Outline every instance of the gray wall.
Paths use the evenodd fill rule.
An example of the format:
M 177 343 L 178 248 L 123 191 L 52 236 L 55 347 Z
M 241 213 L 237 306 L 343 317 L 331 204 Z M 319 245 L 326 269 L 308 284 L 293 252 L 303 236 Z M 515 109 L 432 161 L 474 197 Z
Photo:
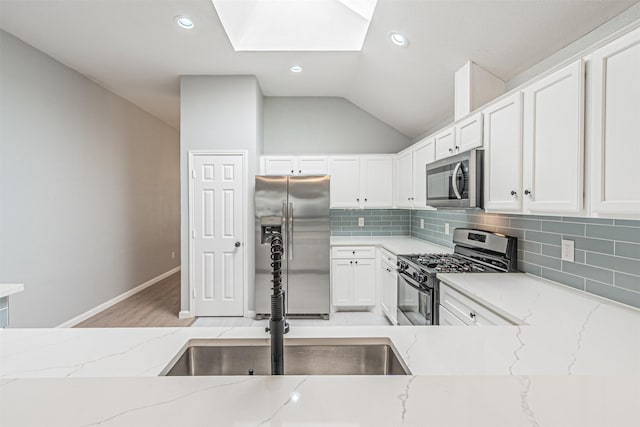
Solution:
M 314 154 L 375 154 L 396 153 L 409 146 L 411 139 L 343 98 L 331 97 L 264 97 L 264 154 L 293 154 L 297 155 Z
M 254 265 L 253 210 L 254 176 L 258 170 L 259 160 L 259 148 L 262 143 L 261 138 L 262 95 L 256 78 L 252 76 L 182 76 L 181 81 L 181 118 L 180 141 L 181 189 L 182 283 L 182 310 L 188 310 L 188 281 L 189 273 L 188 250 L 188 184 L 188 150 L 248 150 L 248 171 L 249 181 L 247 186 L 249 205 L 247 209 L 249 221 L 245 243 L 247 251 L 248 304 L 250 311 L 253 307 L 253 279 Z
M 0 32 L 0 227 L 0 283 L 24 283 L 25 291 L 11 297 L 11 324 L 20 327 L 49 327 L 58 325 L 103 303 L 179 265 L 179 143 L 177 131 L 144 111 L 8 34 Z
M 518 238 L 518 266 L 519 270 L 562 283 L 580 290 L 595 294 L 640 308 L 640 221 L 584 218 L 511 215 L 504 215 L 455 211 L 444 212 L 424 211 L 411 211 L 411 236 L 452 247 L 452 234 L 444 235 L 444 225 L 448 222 L 451 228 L 468 227 L 503 233 Z M 575 245 L 575 262 L 561 261 L 561 239 L 573 240 Z M 420 219 L 424 219 L 425 229 L 420 229 Z

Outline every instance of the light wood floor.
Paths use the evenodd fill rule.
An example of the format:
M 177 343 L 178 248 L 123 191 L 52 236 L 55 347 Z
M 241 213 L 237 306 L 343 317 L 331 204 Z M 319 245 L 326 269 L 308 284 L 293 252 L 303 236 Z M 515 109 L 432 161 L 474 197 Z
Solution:
M 120 302 L 100 313 L 82 322 L 74 327 L 94 328 L 101 327 L 189 327 L 196 319 L 179 319 L 178 314 L 180 310 L 180 271 L 172 275 L 134 295 Z

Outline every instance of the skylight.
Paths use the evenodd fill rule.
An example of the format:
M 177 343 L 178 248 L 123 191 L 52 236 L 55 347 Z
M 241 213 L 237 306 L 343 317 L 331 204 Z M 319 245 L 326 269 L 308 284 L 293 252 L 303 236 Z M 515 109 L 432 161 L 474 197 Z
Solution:
M 238 51 L 358 51 L 362 48 L 372 16 L 378 0 L 212 0 L 214 6 L 234 49 Z

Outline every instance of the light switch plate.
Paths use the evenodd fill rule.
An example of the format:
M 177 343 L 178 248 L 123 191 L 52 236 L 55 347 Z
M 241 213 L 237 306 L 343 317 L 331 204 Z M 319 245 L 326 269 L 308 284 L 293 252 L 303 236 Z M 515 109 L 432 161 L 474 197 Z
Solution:
M 572 262 L 574 262 L 574 252 L 575 254 L 574 245 L 574 241 L 568 240 L 562 240 L 562 260 Z
M 360 227 L 364 227 L 364 219 L 363 217 L 359 217 L 358 220 L 358 226 Z
M 424 219 L 421 218 L 420 221 L 420 228 L 423 229 L 424 229 Z
M 449 223 L 445 223 L 445 235 L 449 235 L 450 233 L 450 228 Z

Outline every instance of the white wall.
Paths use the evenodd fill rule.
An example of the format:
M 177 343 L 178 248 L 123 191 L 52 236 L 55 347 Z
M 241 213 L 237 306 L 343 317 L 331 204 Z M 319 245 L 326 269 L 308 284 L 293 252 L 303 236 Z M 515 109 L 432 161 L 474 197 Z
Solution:
M 254 190 L 254 177 L 258 169 L 262 129 L 262 95 L 256 78 L 252 76 L 182 76 L 181 81 L 181 117 L 180 140 L 181 187 L 182 285 L 182 310 L 188 310 L 188 283 L 189 271 L 188 248 L 188 193 L 189 189 L 188 162 L 188 150 L 246 150 L 248 154 L 248 208 L 247 235 L 245 239 L 247 254 L 248 308 L 253 310 L 254 246 L 253 224 L 254 218 L 253 200 Z
M 341 154 L 396 153 L 407 147 L 411 142 L 409 138 L 343 98 L 331 97 L 264 97 L 264 154 Z
M 177 131 L 139 108 L 8 34 L 0 32 L 0 283 L 24 283 L 26 291 L 11 297 L 11 325 L 21 327 L 49 327 L 58 325 L 131 289 L 179 265 L 179 143 Z

